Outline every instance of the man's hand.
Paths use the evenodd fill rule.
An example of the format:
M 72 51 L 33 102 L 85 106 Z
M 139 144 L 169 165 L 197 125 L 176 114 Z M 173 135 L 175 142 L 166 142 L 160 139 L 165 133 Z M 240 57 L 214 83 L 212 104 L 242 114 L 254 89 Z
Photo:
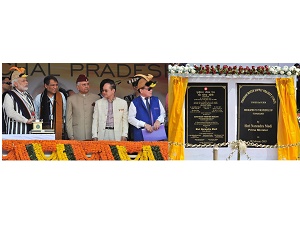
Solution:
M 127 137 L 123 136 L 121 136 L 121 141 L 127 141 Z
M 153 132 L 153 129 L 151 125 L 147 124 L 144 125 L 146 126 L 144 126 L 147 131 L 149 132 Z
M 33 122 L 34 120 L 35 122 L 35 118 L 30 118 L 32 119 L 27 119 L 29 120 L 25 123 L 28 124 L 32 124 Z
M 92 138 L 92 141 L 98 141 L 98 139 L 99 138 L 96 137 Z
M 156 120 L 153 127 L 154 130 L 158 130 L 161 124 L 158 120 Z

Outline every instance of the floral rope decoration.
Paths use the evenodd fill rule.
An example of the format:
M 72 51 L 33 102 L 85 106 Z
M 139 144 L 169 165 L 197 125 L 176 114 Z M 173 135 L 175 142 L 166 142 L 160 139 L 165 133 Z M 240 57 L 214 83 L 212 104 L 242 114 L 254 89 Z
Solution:
M 37 143 L 32 143 L 35 155 L 36 155 L 38 161 L 39 160 L 57 160 L 57 155 L 56 151 L 52 152 L 52 154 L 48 157 L 46 157 L 43 151 L 41 144 Z
M 101 146 L 102 150 L 101 155 L 100 153 L 101 160 L 115 160 L 114 156 L 113 155 L 111 150 L 110 145 L 103 145 Z
M 76 141 L 72 141 L 72 144 L 69 145 L 72 145 L 72 149 L 74 156 L 75 159 L 73 160 L 86 160 L 85 157 L 86 154 L 85 153 L 81 146 Z
M 57 144 L 57 155 L 59 160 L 69 160 L 65 150 L 65 145 L 63 144 Z
M 143 146 L 143 152 L 141 161 L 142 160 L 155 160 L 152 150 L 151 146 L 145 145 L 147 146 Z
M 110 146 L 111 151 L 114 158 L 114 160 L 121 160 L 118 150 L 116 146 Z
M 143 160 L 141 159 L 142 155 L 142 151 L 140 151 L 135 158 L 134 161 Z
M 188 74 L 195 75 L 193 74 L 214 75 L 244 75 L 271 75 L 292 76 L 296 76 L 300 75 L 300 69 L 294 66 L 289 67 L 287 66 L 279 67 L 281 66 L 267 66 L 269 65 L 261 66 L 250 66 L 252 67 L 246 66 L 246 67 L 234 65 L 234 66 L 223 65 L 223 66 L 219 65 L 213 66 L 215 65 L 198 65 L 194 64 L 192 67 L 189 63 L 184 66 L 180 65 L 169 65 L 168 68 L 170 74 Z
M 89 144 L 83 145 L 80 143 L 76 141 L 74 141 L 72 145 L 74 155 L 77 161 L 78 160 L 102 160 L 100 157 L 99 153 L 103 152 L 101 146 L 95 146 L 95 144 Z M 88 156 L 87 155 L 87 154 L 91 155 L 90 157 Z
M 108 141 L 86 141 L 64 140 L 2 140 L 2 149 L 3 151 L 2 160 L 78 160 L 131 160 L 128 154 L 138 155 L 133 160 L 168 160 L 168 141 L 148 142 Z M 47 157 L 45 154 L 47 152 Z M 160 151 L 161 157 L 159 154 Z
M 28 154 L 30 158 L 30 160 L 39 160 L 36 155 L 35 153 L 33 144 L 29 144 L 25 146 Z
M 152 151 L 155 159 L 158 160 L 164 160 L 162 155 L 158 146 L 151 146 Z
M 121 160 L 130 160 L 132 159 L 128 156 L 126 148 L 123 146 L 121 146 L 117 145 L 116 147 L 118 151 L 118 153 L 120 157 Z
M 15 151 L 16 159 L 14 160 L 31 160 L 27 151 L 26 146 L 25 144 L 17 144 L 14 149 Z
M 65 147 L 65 152 L 68 158 L 68 160 L 76 160 L 76 159 L 73 152 L 72 146 L 70 144 L 66 144 L 64 145 Z
M 33 150 L 36 156 L 37 160 L 45 160 L 45 156 L 43 150 L 42 152 L 42 148 L 41 145 L 37 143 L 33 143 L 32 146 L 33 146 Z
M 3 160 L 16 160 L 17 157 L 16 156 L 15 151 L 12 151 L 8 152 L 8 153 L 5 157 L 3 154 L 2 159 Z

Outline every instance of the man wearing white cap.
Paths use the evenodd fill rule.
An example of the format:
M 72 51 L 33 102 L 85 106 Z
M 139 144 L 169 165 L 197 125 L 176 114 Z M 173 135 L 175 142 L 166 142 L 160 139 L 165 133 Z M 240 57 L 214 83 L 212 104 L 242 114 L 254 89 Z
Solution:
M 11 76 L 11 80 L 13 89 L 3 94 L 4 98 L 3 105 L 4 120 L 6 124 L 6 134 L 28 134 L 32 127 L 32 123 L 35 119 L 35 109 L 32 96 L 27 92 L 28 88 L 27 74 L 26 76 L 25 72 L 25 68 L 11 67 L 10 70 L 14 70 Z

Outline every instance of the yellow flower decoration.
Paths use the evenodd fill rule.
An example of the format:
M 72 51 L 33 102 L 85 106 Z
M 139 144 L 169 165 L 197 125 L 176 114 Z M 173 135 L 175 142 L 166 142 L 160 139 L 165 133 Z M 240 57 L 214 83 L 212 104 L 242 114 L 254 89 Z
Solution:
M 57 144 L 56 149 L 57 147 L 57 152 L 58 160 L 68 160 L 68 158 L 65 152 L 65 148 L 64 144 Z
M 43 151 L 41 144 L 37 143 L 32 143 L 34 150 L 36 156 L 38 160 L 55 160 L 59 159 L 57 158 L 57 154 L 54 150 L 52 153 L 49 157 L 46 157 Z

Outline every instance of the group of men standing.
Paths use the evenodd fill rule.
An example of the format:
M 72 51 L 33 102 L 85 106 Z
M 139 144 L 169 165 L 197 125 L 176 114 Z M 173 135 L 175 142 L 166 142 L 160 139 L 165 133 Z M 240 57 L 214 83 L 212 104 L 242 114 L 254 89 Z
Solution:
M 128 82 L 132 84 L 135 92 L 133 95 L 125 96 L 123 99 L 116 97 L 117 85 L 112 79 L 104 79 L 100 84 L 100 94 L 90 93 L 90 87 L 88 78 L 83 74 L 79 75 L 76 81 L 76 85 L 78 92 L 66 98 L 63 93 L 59 92 L 58 80 L 55 76 L 49 75 L 44 78 L 44 91 L 33 99 L 27 91 L 28 87 L 27 75 L 24 68 L 12 67 L 11 82 L 12 88 L 3 93 L 3 115 L 2 126 L 6 134 L 28 134 L 32 128 L 32 124 L 36 119 L 43 120 L 43 128 L 54 129 L 56 139 L 85 140 L 113 140 L 117 141 L 126 140 L 143 141 L 142 128 L 150 133 L 156 131 L 165 122 L 166 112 L 161 102 L 156 96 L 152 96 L 153 89 L 156 85 L 151 74 L 146 75 L 138 74 L 131 78 Z

